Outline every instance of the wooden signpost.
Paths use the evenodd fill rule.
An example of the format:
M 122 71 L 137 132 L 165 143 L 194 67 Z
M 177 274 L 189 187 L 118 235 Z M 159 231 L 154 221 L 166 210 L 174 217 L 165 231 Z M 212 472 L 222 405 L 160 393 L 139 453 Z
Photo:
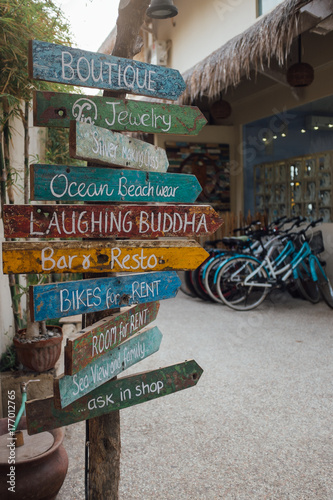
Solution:
M 123 238 L 131 237 L 142 238 L 207 236 L 214 233 L 222 223 L 217 213 L 208 205 L 168 205 L 155 206 L 137 205 L 119 205 L 115 206 L 105 205 L 5 205 L 3 211 L 5 237 L 10 238 L 102 238 L 108 238 L 112 237 Z
M 202 113 L 197 107 L 181 106 L 170 104 L 148 102 L 144 101 L 126 100 L 108 97 L 90 96 L 83 96 L 79 94 L 71 94 L 48 92 L 35 92 L 33 101 L 34 111 L 34 126 L 63 127 L 70 127 L 70 121 L 74 120 L 91 124 L 115 131 L 125 131 L 182 135 L 197 135 L 208 122 Z
M 200 378 L 203 370 L 193 359 L 185 362 L 148 372 L 141 373 L 113 381 L 109 381 L 78 400 L 62 409 L 56 409 L 54 397 L 50 397 L 42 400 L 33 400 L 26 403 L 27 426 L 30 434 L 34 434 L 64 426 L 112 412 L 112 411 L 122 409 L 164 396 L 195 386 Z
M 190 203 L 194 202 L 201 192 L 201 187 L 195 175 L 135 171 L 96 167 L 74 167 L 55 165 L 36 164 L 30 167 L 31 192 L 30 196 L 32 200 L 41 201 L 54 201 L 71 202 L 75 201 L 104 202 L 131 202 L 135 203 L 146 202 L 155 202 Z
M 199 108 L 123 99 L 116 95 L 99 97 L 47 92 L 34 92 L 34 126 L 70 127 L 70 154 L 91 163 L 87 168 L 49 165 L 31 165 L 31 199 L 39 201 L 80 202 L 98 202 L 100 205 L 64 205 L 4 206 L 5 235 L 9 238 L 49 238 L 46 242 L 3 242 L 3 273 L 125 273 L 120 276 L 104 277 L 30 287 L 30 311 L 34 322 L 77 314 L 98 313 L 98 321 L 69 337 L 65 349 L 65 374 L 54 381 L 54 397 L 26 402 L 27 426 L 30 435 L 85 420 L 89 420 L 89 497 L 98 500 L 105 498 L 104 478 L 113 477 L 115 485 L 111 487 L 116 498 L 119 477 L 120 429 L 118 410 L 173 393 L 196 385 L 203 371 L 194 360 L 115 380 L 110 380 L 124 370 L 157 351 L 163 337 L 157 327 L 145 328 L 156 318 L 160 300 L 176 296 L 181 281 L 173 270 L 193 270 L 209 255 L 196 241 L 164 238 L 201 236 L 215 232 L 222 222 L 211 207 L 187 204 L 195 201 L 201 190 L 198 180 L 192 175 L 167 174 L 168 161 L 164 150 L 116 132 L 120 131 L 185 135 L 197 135 L 207 122 Z M 185 91 L 184 81 L 178 71 L 124 58 L 89 52 L 34 40 L 29 45 L 29 73 L 31 78 L 67 84 L 106 89 L 175 100 Z M 124 305 L 128 307 L 102 318 L 99 312 L 118 308 Z M 95 167 L 91 162 L 117 166 L 117 169 Z M 126 7 L 132 3 L 128 2 L 119 9 L 125 17 Z M 170 203 L 166 205 L 141 205 L 147 203 Z M 122 205 L 109 205 L 119 201 Z
M 73 375 L 86 367 L 92 362 L 111 351 L 151 323 L 156 319 L 159 308 L 159 302 L 146 303 L 122 309 L 121 311 L 102 319 L 90 327 L 87 327 L 80 331 L 72 334 L 68 337 L 65 349 L 65 375 Z
M 196 242 L 192 240 L 166 240 L 144 241 L 140 240 L 94 241 L 46 242 L 3 242 L 3 274 L 38 273 L 81 273 L 130 272 L 181 270 L 194 270 L 210 255 Z
M 55 44 L 34 40 L 29 42 L 29 77 L 33 79 L 48 81 L 65 84 L 119 91 L 123 90 L 135 94 L 156 97 L 163 99 L 176 100 L 184 92 L 186 85 L 179 71 L 169 68 L 143 63 L 139 61 L 90 52 Z
M 81 159 L 101 164 L 121 166 L 145 171 L 166 172 L 169 165 L 168 159 L 165 150 L 140 140 L 87 123 L 74 121 L 70 121 L 69 151 L 71 158 Z
M 131 274 L 105 278 L 99 278 L 31 286 L 30 291 L 31 304 L 30 309 L 31 315 L 34 321 L 39 321 L 69 316 L 76 314 L 83 314 L 117 308 L 127 305 L 140 304 L 163 300 L 175 297 L 180 287 L 181 282 L 176 272 L 153 272 L 149 273 Z
M 162 334 L 157 327 L 153 327 L 144 330 L 120 345 L 117 349 L 109 350 L 107 353 L 93 361 L 87 366 L 73 376 L 66 375 L 59 377 L 54 380 L 54 393 L 55 407 L 62 408 L 77 400 L 108 381 L 119 374 L 123 371 L 151 355 L 159 350 L 162 338 Z

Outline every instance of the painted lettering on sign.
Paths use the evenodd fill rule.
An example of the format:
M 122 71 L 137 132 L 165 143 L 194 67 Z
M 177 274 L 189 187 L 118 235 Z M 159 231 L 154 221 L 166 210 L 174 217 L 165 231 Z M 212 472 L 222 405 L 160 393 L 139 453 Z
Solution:
M 164 172 L 168 169 L 169 164 L 165 150 L 142 141 L 86 123 L 71 121 L 70 126 L 69 151 L 71 157 L 97 163 L 110 164 L 149 171 Z
M 212 234 L 222 224 L 222 220 L 210 206 L 200 205 L 166 205 L 152 206 L 142 205 L 118 206 L 100 205 L 96 206 L 86 205 L 5 205 L 3 210 L 5 238 L 34 238 L 76 238 L 87 237 L 91 238 L 128 237 L 142 237 L 201 236 Z
M 124 308 L 119 312 L 117 312 L 80 331 L 69 335 L 65 349 L 65 375 L 73 375 L 101 357 L 113 350 L 145 327 L 156 319 L 159 308 L 159 302 L 152 302 Z
M 204 370 L 193 360 L 171 366 L 148 372 L 141 373 L 124 378 L 109 381 L 62 409 L 56 409 L 55 404 L 55 398 L 51 397 L 40 400 L 34 400 L 26 402 L 27 427 L 29 435 L 67 425 L 131 406 L 195 386 Z
M 79 273 L 88 271 L 93 273 L 116 272 L 179 270 L 188 270 L 195 269 L 208 257 L 208 253 L 194 240 L 180 240 L 166 239 L 151 241 L 134 240 L 126 241 L 75 241 L 65 242 L 53 241 L 48 244 L 43 242 L 3 242 L 3 270 L 4 274 L 35 273 Z M 93 303 L 99 299 L 92 295 L 89 300 Z
M 133 60 L 97 53 L 90 52 L 50 43 L 34 40 L 29 43 L 29 76 L 34 79 L 95 88 L 117 90 L 125 90 L 130 93 L 175 100 L 183 93 L 186 87 L 183 79 L 179 71 L 169 68 L 148 64 Z
M 129 305 L 146 303 L 149 311 L 149 303 L 174 297 L 179 289 L 181 282 L 176 272 L 160 272 L 125 275 L 117 277 L 100 278 L 69 282 L 41 285 L 37 285 L 30 288 L 30 293 L 32 305 L 31 310 L 31 315 L 34 321 L 39 321 L 69 316 L 75 314 L 82 314 L 116 308 Z M 120 330 L 123 338 L 137 328 L 146 317 L 143 311 L 124 320 Z M 111 326 L 109 335 L 112 339 L 115 334 L 119 338 L 119 329 L 112 329 Z M 96 349 L 101 341 L 96 339 Z
M 54 387 L 55 403 L 57 407 L 62 408 L 82 397 L 128 368 L 158 351 L 162 339 L 162 335 L 158 328 L 154 327 L 143 331 L 121 345 L 116 349 L 110 351 L 93 361 L 87 366 L 72 376 L 65 375 L 54 380 Z
M 44 165 L 32 165 L 30 169 L 31 177 L 31 199 L 42 201 L 52 200 L 67 201 L 86 201 L 151 202 L 184 202 L 193 203 L 202 190 L 197 178 L 193 175 L 132 171 L 122 171 L 114 169 L 88 167 L 72 167 L 53 165 Z
M 161 133 L 177 135 L 197 135 L 207 122 L 200 110 L 196 107 L 173 105 L 130 100 L 125 100 L 107 97 L 91 96 L 83 97 L 79 95 L 47 92 L 34 92 L 34 126 L 63 127 L 69 127 L 72 120 L 118 131 L 140 131 L 146 133 Z

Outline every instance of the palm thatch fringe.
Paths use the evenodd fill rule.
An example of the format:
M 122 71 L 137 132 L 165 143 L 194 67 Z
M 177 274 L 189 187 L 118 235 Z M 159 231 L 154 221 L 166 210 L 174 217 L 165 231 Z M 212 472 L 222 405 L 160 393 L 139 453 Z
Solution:
M 300 11 L 303 6 L 308 4 L 310 0 L 286 0 L 260 19 L 247 30 L 233 38 L 206 58 L 187 71 L 183 75 L 187 88 L 180 100 L 180 104 L 187 104 L 205 95 L 210 99 L 215 98 L 229 87 L 238 85 L 243 76 L 249 78 L 251 70 L 264 69 L 264 65 L 270 65 L 271 59 L 275 58 L 282 67 L 291 49 L 292 42 L 297 33 Z

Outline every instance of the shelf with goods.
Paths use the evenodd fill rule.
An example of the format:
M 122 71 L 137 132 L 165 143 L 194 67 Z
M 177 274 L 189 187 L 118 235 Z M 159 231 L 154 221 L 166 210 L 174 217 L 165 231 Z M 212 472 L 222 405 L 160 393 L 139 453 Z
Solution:
M 333 218 L 333 195 L 332 188 L 333 178 L 332 174 L 333 152 L 329 151 L 323 153 L 292 158 L 287 160 L 257 165 L 254 172 L 255 210 L 261 213 L 267 212 L 270 220 L 283 215 L 290 216 L 303 216 L 310 220 L 322 217 L 325 222 L 330 222 Z
M 270 220 L 286 214 L 288 197 L 289 197 L 287 175 L 288 175 L 286 162 L 276 162 L 276 163 L 256 165 L 255 170 L 255 211 L 262 214 L 267 213 Z

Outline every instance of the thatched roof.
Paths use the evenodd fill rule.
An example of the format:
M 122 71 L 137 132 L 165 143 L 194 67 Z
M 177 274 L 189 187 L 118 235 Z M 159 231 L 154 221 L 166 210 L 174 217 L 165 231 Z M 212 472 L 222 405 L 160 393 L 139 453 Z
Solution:
M 251 70 L 263 69 L 270 65 L 270 61 L 275 58 L 282 67 L 290 51 L 293 40 L 298 34 L 298 25 L 301 8 L 311 0 L 286 0 L 269 13 L 261 18 L 247 30 L 233 38 L 206 58 L 187 71 L 183 75 L 187 88 L 181 98 L 181 103 L 189 103 L 204 95 L 211 99 L 215 98 L 229 87 L 238 85 L 242 77 L 249 77 Z

